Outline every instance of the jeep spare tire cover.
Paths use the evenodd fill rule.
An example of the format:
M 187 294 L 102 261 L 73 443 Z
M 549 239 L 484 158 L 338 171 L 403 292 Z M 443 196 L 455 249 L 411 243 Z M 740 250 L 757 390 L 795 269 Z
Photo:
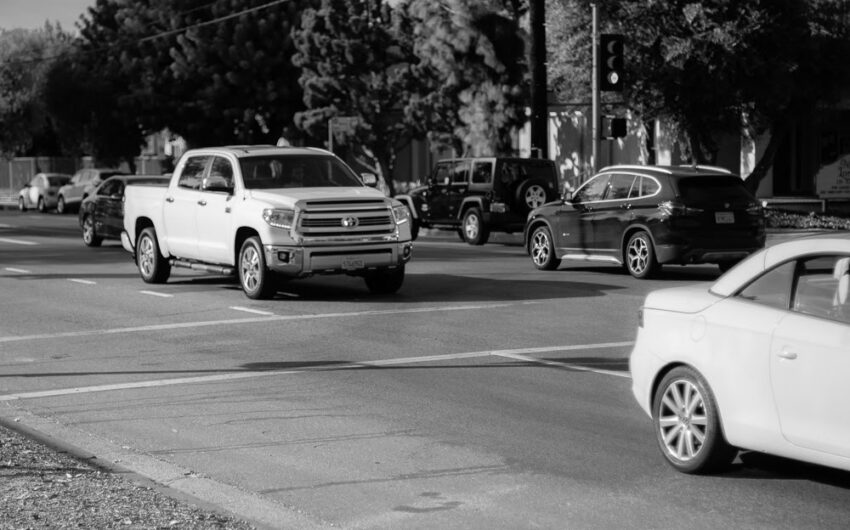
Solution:
M 552 193 L 544 179 L 533 178 L 523 182 L 517 187 L 515 197 L 515 206 L 517 211 L 524 214 L 535 208 L 553 200 Z

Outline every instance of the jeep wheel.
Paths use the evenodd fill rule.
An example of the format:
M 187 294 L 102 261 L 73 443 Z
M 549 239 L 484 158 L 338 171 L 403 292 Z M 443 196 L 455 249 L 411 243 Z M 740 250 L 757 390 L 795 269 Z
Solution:
M 136 247 L 136 257 L 138 269 L 143 280 L 147 283 L 165 283 L 170 275 L 171 267 L 170 263 L 164 258 L 160 252 L 155 231 L 153 227 L 148 227 L 143 230 L 139 236 Z
M 646 231 L 639 231 L 632 235 L 628 242 L 625 253 L 625 262 L 628 272 L 634 277 L 640 279 L 650 278 L 657 272 L 660 267 L 655 256 L 654 248 L 650 237 Z
M 462 227 L 463 237 L 466 242 L 471 245 L 482 245 L 486 243 L 489 238 L 489 229 L 485 226 L 480 209 L 476 207 L 468 209 L 464 215 L 462 223 Z
M 275 274 L 267 268 L 263 248 L 257 236 L 252 236 L 245 240 L 240 250 L 238 267 L 240 283 L 246 296 L 252 299 L 269 299 L 276 293 L 277 288 Z
M 545 182 L 541 179 L 531 179 L 518 186 L 516 194 L 516 205 L 520 212 L 524 214 L 544 204 L 550 200 L 549 194 Z
M 551 233 L 547 226 L 539 226 L 533 231 L 529 245 L 529 249 L 532 260 L 535 267 L 541 270 L 556 270 L 562 261 L 556 257 Z
M 401 287 L 403 283 L 405 274 L 405 269 L 403 265 L 395 269 L 384 269 L 368 273 L 363 277 L 368 288 L 373 294 L 392 294 L 398 291 Z

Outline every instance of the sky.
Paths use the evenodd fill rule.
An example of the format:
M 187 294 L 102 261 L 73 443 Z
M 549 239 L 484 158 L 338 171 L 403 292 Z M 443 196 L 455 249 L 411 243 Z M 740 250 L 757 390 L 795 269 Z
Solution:
M 75 23 L 86 10 L 86 8 L 95 4 L 95 0 L 0 0 L 0 28 L 6 29 L 21 28 L 32 29 L 42 27 L 47 19 L 53 22 L 58 21 L 64 30 L 71 32 L 76 30 Z

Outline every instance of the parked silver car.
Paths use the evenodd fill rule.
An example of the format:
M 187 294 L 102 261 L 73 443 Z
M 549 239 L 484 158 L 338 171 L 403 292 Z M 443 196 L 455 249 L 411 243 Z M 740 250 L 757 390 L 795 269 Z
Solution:
M 37 208 L 40 212 L 44 212 L 48 210 L 56 207 L 57 203 L 58 192 L 61 187 L 70 181 L 71 177 L 70 175 L 58 173 L 38 173 L 19 191 L 18 198 L 18 207 L 21 212 L 31 208 Z
M 83 199 L 90 195 L 98 185 L 109 177 L 116 175 L 126 175 L 127 173 L 116 169 L 106 168 L 85 168 L 79 170 L 72 176 L 70 181 L 59 190 L 56 207 L 58 213 L 66 213 L 78 210 Z

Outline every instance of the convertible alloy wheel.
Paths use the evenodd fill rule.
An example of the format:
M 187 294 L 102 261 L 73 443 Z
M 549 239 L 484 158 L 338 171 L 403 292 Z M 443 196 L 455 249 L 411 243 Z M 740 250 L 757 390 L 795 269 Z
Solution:
M 525 193 L 524 197 L 526 205 L 531 209 L 533 209 L 543 205 L 546 201 L 546 192 L 542 185 L 535 184 L 528 187 Z
M 717 470 L 730 464 L 737 451 L 726 442 L 723 435 L 717 406 L 710 388 L 702 376 L 690 367 L 680 366 L 670 371 L 660 383 L 653 402 L 653 417 L 658 443 L 665 458 L 673 467 L 684 473 L 705 473 Z

